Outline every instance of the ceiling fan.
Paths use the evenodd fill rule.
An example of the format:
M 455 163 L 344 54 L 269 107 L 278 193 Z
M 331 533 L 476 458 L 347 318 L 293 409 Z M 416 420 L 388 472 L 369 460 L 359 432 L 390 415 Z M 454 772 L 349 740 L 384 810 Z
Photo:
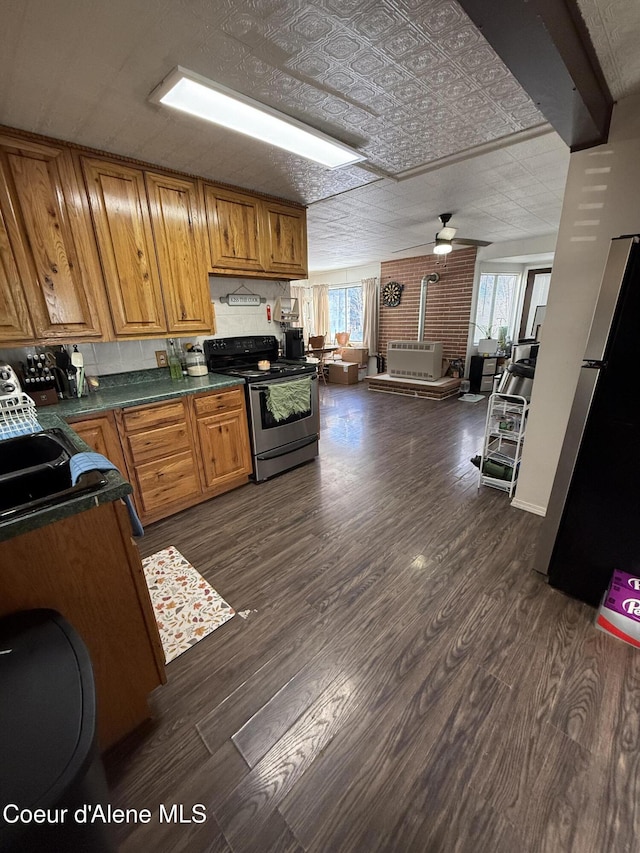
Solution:
M 490 245 L 490 241 L 485 241 L 456 237 L 457 228 L 447 225 L 452 217 L 452 213 L 443 213 L 438 216 L 443 227 L 436 233 L 435 240 L 398 250 L 395 253 L 424 246 L 433 245 L 433 253 L 445 255 L 452 251 L 454 243 L 459 245 L 474 246 L 480 247 Z

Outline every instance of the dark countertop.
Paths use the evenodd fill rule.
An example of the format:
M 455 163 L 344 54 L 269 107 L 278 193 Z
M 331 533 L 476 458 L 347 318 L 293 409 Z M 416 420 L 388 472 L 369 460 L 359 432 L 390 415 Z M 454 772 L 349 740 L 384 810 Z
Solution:
M 91 493 L 80 495 L 61 504 L 43 508 L 17 518 L 0 521 L 0 542 L 42 527 L 92 508 L 99 505 L 117 500 L 133 492 L 132 487 L 116 470 L 103 473 L 108 485 Z M 43 429 L 59 428 L 69 437 L 78 452 L 91 451 L 90 447 L 73 431 L 57 413 L 46 409 L 38 411 L 38 421 Z
M 195 393 L 244 384 L 244 380 L 217 374 L 208 374 L 202 377 L 185 377 L 181 380 L 171 380 L 168 370 L 146 370 L 100 378 L 100 389 L 82 398 L 61 401 L 56 405 L 37 409 L 37 419 L 43 429 L 60 428 L 68 435 L 79 452 L 93 450 L 67 424 L 65 419 L 87 416 L 112 409 L 151 403 Z M 41 509 L 14 519 L 0 521 L 0 542 L 82 512 L 101 504 L 120 499 L 133 491 L 131 486 L 116 470 L 103 473 L 108 485 L 94 492 L 79 496 L 58 505 Z
M 167 399 L 244 384 L 244 380 L 238 377 L 232 378 L 219 374 L 210 373 L 202 377 L 185 377 L 181 380 L 172 380 L 166 370 L 142 371 L 126 375 L 131 377 L 131 381 L 112 385 L 108 383 L 109 377 L 100 378 L 100 388 L 87 396 L 75 399 L 61 401 L 47 410 L 55 409 L 56 413 L 65 418 L 76 418 L 113 409 L 147 404 Z M 157 374 L 161 376 L 149 378 L 149 374 Z

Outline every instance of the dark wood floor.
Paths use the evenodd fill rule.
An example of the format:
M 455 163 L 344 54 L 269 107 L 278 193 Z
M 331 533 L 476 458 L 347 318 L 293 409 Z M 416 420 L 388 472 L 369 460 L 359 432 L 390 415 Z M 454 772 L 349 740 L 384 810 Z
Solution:
M 141 545 L 144 555 L 174 544 L 236 610 L 251 610 L 247 620 L 237 616 L 168 666 L 168 683 L 152 697 L 156 720 L 114 748 L 105 760 L 114 806 L 158 810 L 159 804 L 206 804 L 206 823 L 123 825 L 116 828 L 122 851 L 370 853 L 374 851 L 607 853 L 638 850 L 640 834 L 640 654 L 595 630 L 593 610 L 552 590 L 531 569 L 539 518 L 510 507 L 506 494 L 477 485 L 477 471 L 468 461 L 480 448 L 487 402 L 431 401 L 370 392 L 362 385 L 322 387 L 321 458 L 260 486 L 252 484 L 150 527 Z

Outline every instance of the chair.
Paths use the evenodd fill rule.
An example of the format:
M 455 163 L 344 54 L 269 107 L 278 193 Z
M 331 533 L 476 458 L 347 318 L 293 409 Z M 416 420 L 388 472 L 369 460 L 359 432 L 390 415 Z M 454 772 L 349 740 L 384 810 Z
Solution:
M 312 356 L 318 359 L 317 367 L 319 376 L 326 385 L 326 379 L 324 371 L 325 350 L 324 352 L 325 335 L 309 336 L 309 351 Z
M 350 336 L 350 332 L 335 332 L 335 338 L 336 342 L 340 348 L 333 353 L 333 358 L 340 357 L 342 356 L 342 349 L 348 346 Z

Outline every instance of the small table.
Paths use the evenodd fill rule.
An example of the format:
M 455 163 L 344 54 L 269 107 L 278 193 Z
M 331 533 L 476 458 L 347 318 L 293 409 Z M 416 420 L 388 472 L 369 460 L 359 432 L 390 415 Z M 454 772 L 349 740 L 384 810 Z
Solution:
M 334 352 L 341 348 L 334 345 L 332 346 L 325 346 L 321 348 L 308 348 L 307 353 L 309 355 L 317 360 L 318 376 L 326 383 L 326 378 L 324 374 L 324 358 L 326 354 Z

